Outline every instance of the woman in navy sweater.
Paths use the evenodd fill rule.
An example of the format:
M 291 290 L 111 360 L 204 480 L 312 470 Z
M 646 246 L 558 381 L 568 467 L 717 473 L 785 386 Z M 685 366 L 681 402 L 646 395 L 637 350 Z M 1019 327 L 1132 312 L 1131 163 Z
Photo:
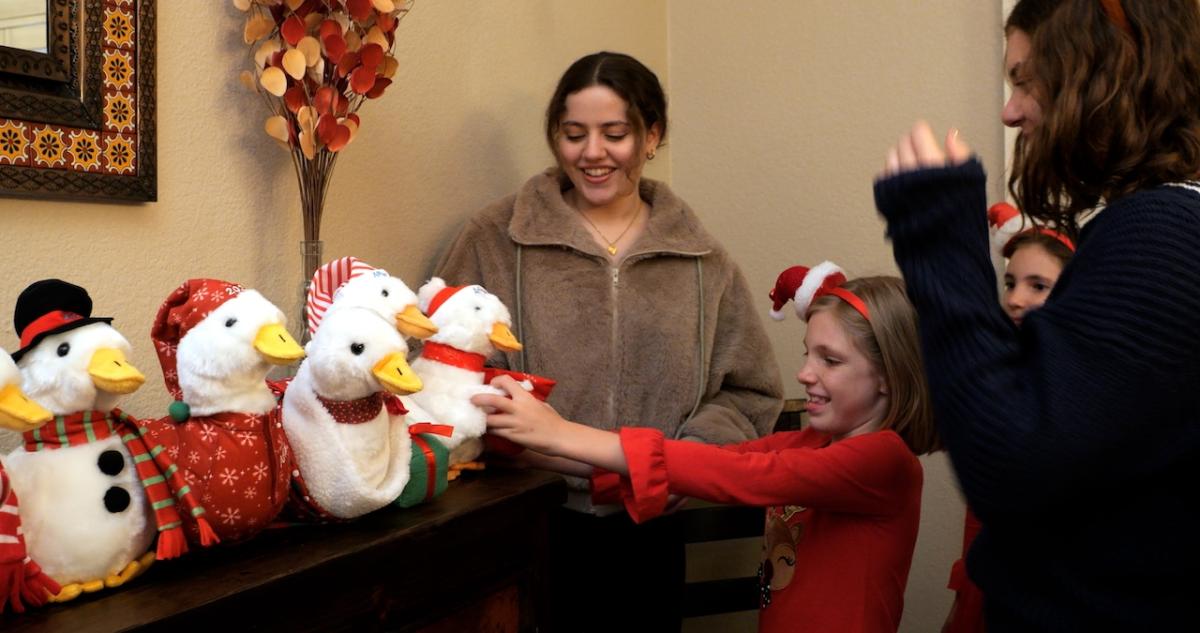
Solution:
M 984 169 L 953 130 L 941 147 L 928 126 L 921 122 L 892 149 L 874 193 L 920 320 L 923 349 L 937 424 L 967 498 L 985 526 L 968 557 L 968 573 L 984 592 L 988 633 L 1056 631 L 1175 631 L 1195 621 L 1195 597 L 1200 594 L 1200 493 L 1200 225 L 1200 8 L 1196 0 L 1020 0 L 1012 13 L 1033 20 L 1017 31 L 1009 27 L 1006 69 L 1014 89 L 1030 99 L 1016 148 L 1010 188 L 1023 210 L 1078 237 L 1077 255 L 1064 271 L 1047 304 L 1014 327 L 995 303 L 995 281 L 988 257 Z M 1103 210 L 1079 232 L 1079 220 L 1096 207 Z

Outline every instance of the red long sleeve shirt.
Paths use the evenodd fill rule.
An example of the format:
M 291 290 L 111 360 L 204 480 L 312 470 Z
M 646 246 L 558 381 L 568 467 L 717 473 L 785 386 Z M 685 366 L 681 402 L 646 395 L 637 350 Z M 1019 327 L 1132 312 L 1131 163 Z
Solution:
M 918 530 L 923 472 L 919 461 L 894 431 L 872 432 L 831 443 L 827 435 L 810 430 L 778 433 L 754 441 L 718 447 L 695 442 L 666 440 L 659 430 L 623 427 L 620 438 L 631 475 L 621 480 L 621 496 L 630 515 L 639 522 L 663 512 L 669 492 L 724 503 L 768 507 L 764 551 L 764 580 L 769 583 L 770 603 L 760 611 L 760 631 L 895 632 L 903 610 L 903 597 Z

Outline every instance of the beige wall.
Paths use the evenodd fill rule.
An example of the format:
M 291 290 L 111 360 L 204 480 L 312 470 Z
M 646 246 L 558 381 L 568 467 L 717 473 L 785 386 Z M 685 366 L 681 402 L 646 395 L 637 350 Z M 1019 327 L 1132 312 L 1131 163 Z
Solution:
M 673 119 L 669 147 L 651 165 L 648 176 L 669 180 L 741 263 L 753 287 L 765 294 L 781 267 L 832 258 L 854 275 L 895 272 L 872 202 L 870 183 L 890 143 L 918 116 L 926 116 L 940 129 L 957 124 L 991 168 L 1001 164 L 999 2 L 939 0 L 917 3 L 830 0 L 730 2 L 710 0 L 626 0 L 601 4 L 586 0 L 525 0 L 513 3 L 420 0 L 398 31 L 399 76 L 387 96 L 362 108 L 363 132 L 339 160 L 322 229 L 327 259 L 352 253 L 417 285 L 465 216 L 511 190 L 551 161 L 541 136 L 541 112 L 558 76 L 572 59 L 603 48 L 632 53 L 657 71 L 668 87 Z M 35 279 L 56 275 L 90 288 L 100 315 L 110 315 L 135 346 L 134 361 L 150 379 L 127 407 L 139 415 L 161 415 L 167 400 L 147 334 L 158 304 L 183 279 L 199 276 L 226 278 L 257 288 L 293 316 L 298 298 L 300 219 L 296 186 L 287 156 L 259 131 L 264 114 L 255 98 L 240 88 L 235 75 L 247 65 L 239 14 L 230 2 L 158 2 L 159 202 L 137 205 L 0 199 L 0 218 L 8 244 L 0 253 L 0 346 L 16 348 L 10 312 L 19 291 Z M 961 506 L 942 457 L 928 459 L 924 521 L 908 594 L 904 631 L 935 631 L 951 597 L 943 588 L 960 533 Z M 800 360 L 802 327 L 794 320 L 768 325 L 792 398 L 803 394 L 791 378 Z
M 759 0 L 747 3 L 689 0 L 669 3 L 672 187 L 696 209 L 710 230 L 724 241 L 763 300 L 779 271 L 790 265 L 834 260 L 852 276 L 897 272 L 873 203 L 871 184 L 889 146 L 919 117 L 926 117 L 939 131 L 955 124 L 994 172 L 1002 165 L 1000 1 L 931 0 L 923 2 L 819 0 Z M 945 587 L 949 569 L 961 545 L 962 506 L 944 456 L 927 457 L 922 529 L 908 587 L 902 632 L 938 631 L 952 597 Z M 793 378 L 802 360 L 803 326 L 793 317 L 782 323 L 767 323 L 790 397 L 802 397 L 803 391 Z M 989 194 L 998 200 L 1000 182 L 994 177 Z

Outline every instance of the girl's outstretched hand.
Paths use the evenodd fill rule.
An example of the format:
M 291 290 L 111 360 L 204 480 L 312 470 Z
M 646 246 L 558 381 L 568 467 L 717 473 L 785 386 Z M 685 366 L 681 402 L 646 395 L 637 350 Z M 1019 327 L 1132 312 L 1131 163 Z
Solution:
M 487 415 L 487 424 L 489 432 L 533 450 L 549 455 L 555 455 L 554 440 L 571 424 L 561 417 L 550 405 L 535 398 L 511 377 L 502 375 L 492 380 L 492 386 L 505 392 L 508 397 L 488 394 L 480 394 L 472 397 L 472 403 L 493 412 Z
M 902 136 L 894 147 L 890 149 L 887 155 L 883 172 L 876 178 L 881 179 L 899 174 L 924 168 L 934 168 L 959 165 L 967 160 L 971 153 L 969 146 L 960 138 L 958 130 L 951 127 L 945 139 L 944 148 L 939 145 L 929 124 L 924 121 L 917 121 L 909 132 Z

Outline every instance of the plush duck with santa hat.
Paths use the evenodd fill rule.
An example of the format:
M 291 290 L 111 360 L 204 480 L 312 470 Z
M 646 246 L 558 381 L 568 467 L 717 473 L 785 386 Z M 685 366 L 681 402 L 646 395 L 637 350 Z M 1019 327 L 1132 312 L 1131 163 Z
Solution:
M 393 323 L 398 331 L 409 337 L 425 339 L 437 332 L 437 328 L 420 310 L 418 297 L 402 280 L 355 257 L 348 256 L 324 264 L 315 271 L 307 293 L 306 306 L 307 319 L 310 334 L 314 334 L 325 313 L 334 307 L 358 307 L 370 309 L 386 320 Z
M 205 533 L 205 526 L 185 517 L 188 538 L 194 541 L 236 541 L 246 539 L 261 531 L 276 517 L 286 501 L 294 461 L 283 429 L 277 398 L 265 379 L 272 365 L 293 363 L 304 356 L 303 348 L 286 332 L 284 314 L 258 292 L 230 282 L 211 279 L 190 279 L 175 289 L 161 306 L 151 332 L 168 390 L 175 399 L 169 416 L 147 423 L 147 436 L 166 447 L 166 452 L 177 459 L 187 485 L 208 509 L 213 533 Z
M 486 430 L 486 413 L 471 402 L 471 397 L 480 393 L 501 393 L 485 383 L 484 361 L 494 350 L 519 351 L 522 347 L 511 331 L 511 317 L 507 308 L 497 297 L 478 285 L 451 287 L 435 276 L 418 290 L 420 307 L 438 329 L 424 344 L 419 358 L 413 361 L 413 369 L 421 376 L 425 386 L 423 390 L 404 399 L 406 407 L 423 412 L 436 422 L 453 427 L 453 433 L 446 441 L 452 470 L 471 468 L 484 447 L 480 438 Z
M 343 519 L 354 518 L 390 504 L 400 496 L 410 478 L 411 441 L 402 406 L 395 394 L 410 394 L 420 390 L 423 384 L 406 362 L 408 347 L 390 319 L 386 320 L 373 310 L 360 307 L 337 307 L 315 321 L 320 325 L 306 347 L 307 357 L 287 389 L 282 408 L 282 421 L 302 477 L 303 499 L 317 515 Z
M 39 607 L 61 591 L 60 585 L 42 571 L 39 565 L 29 557 L 20 520 L 18 497 L 11 486 L 2 461 L 0 461 L 0 615 L 10 602 L 15 612 L 22 613 L 27 606 Z M 21 433 L 39 427 L 54 418 L 51 413 L 28 398 L 20 389 L 21 378 L 18 369 L 6 351 L 0 349 L 0 427 Z
M 23 346 L 12 355 L 21 371 L 23 392 L 49 409 L 55 418 L 47 425 L 23 431 L 24 445 L 4 458 L 12 486 L 22 499 L 21 511 L 29 553 L 63 588 L 56 600 L 66 600 L 85 592 L 119 586 L 139 573 L 155 559 L 175 558 L 187 550 L 181 527 L 181 511 L 202 521 L 204 510 L 185 489 L 170 457 L 141 435 L 137 423 L 114 406 L 121 397 L 136 390 L 145 381 L 141 373 L 126 361 L 131 346 L 106 317 L 91 317 L 92 302 L 85 289 L 55 278 L 32 283 L 18 298 L 15 319 Z M 157 552 L 146 552 L 158 533 Z M 171 482 L 180 494 L 172 497 Z

